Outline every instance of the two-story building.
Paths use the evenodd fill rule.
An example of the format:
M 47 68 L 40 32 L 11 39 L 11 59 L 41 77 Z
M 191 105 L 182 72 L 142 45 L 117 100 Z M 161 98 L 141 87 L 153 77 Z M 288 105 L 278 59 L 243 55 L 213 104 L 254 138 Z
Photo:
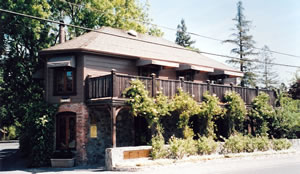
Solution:
M 156 90 L 163 90 L 166 95 L 171 96 L 175 94 L 177 87 L 184 85 L 186 91 L 191 93 L 200 102 L 204 90 L 213 90 L 206 84 L 207 80 L 229 85 L 214 86 L 215 92 L 224 93 L 225 90 L 231 90 L 235 88 L 228 83 L 236 83 L 237 77 L 242 77 L 243 73 L 194 51 L 182 47 L 164 39 L 134 32 L 106 27 L 102 27 L 101 29 L 87 33 L 71 40 L 64 42 L 62 34 L 61 43 L 40 52 L 41 59 L 45 60 L 44 74 L 45 84 L 45 98 L 47 102 L 60 104 L 56 119 L 56 130 L 55 135 L 56 149 L 67 148 L 74 150 L 77 156 L 77 164 L 92 163 L 101 163 L 104 159 L 105 148 L 109 147 L 138 145 L 142 143 L 136 137 L 147 128 L 141 124 L 142 121 L 132 117 L 126 108 L 124 109 L 126 99 L 122 98 L 122 91 L 129 86 L 129 81 L 137 76 L 144 81 L 151 94 L 155 95 Z M 242 94 L 245 89 L 236 87 Z M 256 95 L 255 88 L 251 94 Z M 178 79 L 184 76 L 184 81 Z

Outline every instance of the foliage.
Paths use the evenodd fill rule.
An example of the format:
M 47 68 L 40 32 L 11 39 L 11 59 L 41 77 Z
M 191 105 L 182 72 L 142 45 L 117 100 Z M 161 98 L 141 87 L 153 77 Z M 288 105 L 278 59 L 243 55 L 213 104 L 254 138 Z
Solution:
M 300 69 L 298 69 L 295 73 L 292 84 L 291 85 L 288 92 L 294 100 L 295 99 L 300 99 Z
M 1 133 L 3 133 L 2 141 L 3 140 L 14 140 L 18 137 L 16 129 L 16 126 L 12 125 L 7 127 L 6 126 L 1 129 L 0 128 Z
M 191 45 L 195 43 L 195 41 L 191 40 L 191 36 L 187 33 L 187 29 L 184 19 L 182 19 L 180 24 L 177 27 L 176 38 L 175 43 L 184 47 L 192 48 L 191 47 L 193 46 Z
M 148 15 L 148 11 L 149 7 L 148 3 L 143 4 L 136 0 L 83 0 L 74 0 L 72 3 L 74 4 L 69 3 L 65 0 L 55 0 L 51 2 L 51 4 L 53 13 L 55 18 L 60 19 L 69 20 L 71 24 L 89 28 L 98 28 L 104 26 L 109 26 L 115 28 L 119 28 L 127 30 L 133 29 L 134 30 L 141 33 L 148 33 L 156 36 L 160 36 L 163 34 L 160 30 L 155 27 L 147 26 L 151 20 Z M 88 31 L 76 28 L 68 28 L 69 32 L 69 37 L 72 38 L 78 36 Z
M 256 129 L 255 133 L 259 135 L 261 135 L 266 136 L 268 131 L 269 131 L 270 126 L 269 124 L 273 118 L 274 116 L 274 111 L 273 107 L 269 104 L 269 97 L 266 93 L 262 92 L 260 92 L 258 96 L 253 99 L 252 103 L 252 107 L 249 113 L 250 120 L 251 118 Z
M 244 136 L 241 134 L 235 134 L 237 135 L 232 135 L 232 136 L 225 140 L 224 149 L 225 152 L 230 153 L 253 152 L 256 151 L 265 151 L 270 149 L 270 139 L 269 141 L 268 137 L 256 137 Z
M 292 143 L 286 139 L 273 139 L 272 142 L 272 148 L 277 151 L 280 150 L 289 149 L 292 145 Z
M 156 159 L 168 157 L 167 156 L 168 153 L 167 150 L 164 145 L 165 143 L 164 138 L 162 134 L 157 134 L 153 136 L 152 137 L 150 145 L 152 146 L 151 154 L 150 154 L 152 158 L 152 159 Z
M 251 21 L 246 20 L 246 18 L 244 15 L 244 9 L 241 1 L 240 0 L 237 4 L 237 12 L 236 16 L 233 20 L 236 22 L 234 30 L 235 31 L 232 35 L 234 39 L 230 39 L 223 41 L 226 43 L 230 43 L 236 46 L 236 47 L 231 50 L 232 53 L 238 55 L 240 59 L 239 60 L 235 59 L 232 59 L 227 62 L 235 65 L 238 64 L 240 68 L 240 71 L 244 72 L 244 75 L 242 79 L 241 84 L 243 86 L 256 86 L 256 76 L 257 76 L 254 72 L 255 67 L 252 61 L 247 61 L 244 59 L 250 59 L 249 56 L 256 55 L 258 54 L 254 51 L 255 46 L 254 48 L 255 41 L 253 40 L 253 36 L 248 34 L 251 27 Z
M 192 155 L 196 154 L 197 150 L 195 145 L 195 141 L 191 138 L 190 137 L 185 139 L 179 138 L 177 138 L 173 136 L 169 139 L 169 156 L 170 158 L 181 159 L 186 155 Z
M 214 120 L 216 120 L 216 118 L 221 117 L 224 115 L 225 111 L 220 105 L 220 102 L 218 97 L 214 95 L 211 95 L 207 92 L 205 92 L 203 96 L 203 102 L 201 103 L 200 108 L 201 108 L 199 113 L 200 117 L 204 117 L 205 118 L 207 127 L 206 126 L 205 134 L 207 137 L 211 136 L 215 138 L 216 136 L 214 132 L 215 126 Z
M 207 137 L 203 136 L 198 139 L 196 144 L 197 148 L 197 153 L 202 155 L 207 154 L 207 155 L 211 154 L 215 152 L 218 146 L 217 142 L 211 137 Z
M 228 123 L 228 135 L 230 135 L 234 132 L 237 131 L 242 133 L 244 130 L 243 124 L 247 113 L 246 107 L 244 102 L 238 93 L 234 92 L 226 92 L 224 97 L 226 102 L 226 119 Z
M 188 127 L 189 120 L 191 116 L 196 115 L 200 112 L 200 108 L 196 101 L 187 93 L 185 93 L 182 89 L 178 89 L 178 90 L 177 94 L 173 97 L 171 104 L 171 111 L 177 111 L 179 114 L 179 120 L 178 127 L 183 129 L 183 134 L 185 138 L 192 137 L 193 135 L 192 129 Z
M 125 89 L 123 93 L 125 97 L 130 99 L 126 103 L 130 105 L 130 110 L 133 115 L 136 116 L 142 116 L 146 118 L 148 123 L 149 127 L 155 128 L 155 130 L 158 134 L 163 132 L 163 129 L 161 125 L 160 120 L 162 116 L 170 115 L 169 110 L 170 112 L 170 105 L 167 97 L 162 94 L 159 91 L 155 99 L 149 97 L 149 94 L 144 85 L 142 81 L 138 80 L 134 80 L 130 82 L 131 86 Z
M 300 129 L 300 100 L 294 100 L 286 95 L 287 94 L 281 93 L 279 99 L 279 107 L 275 108 L 275 114 L 270 127 L 270 134 L 275 138 L 296 138 L 296 134 Z
M 20 150 L 24 153 L 28 154 L 31 160 L 31 165 L 36 167 L 39 166 L 45 166 L 49 165 L 51 156 L 53 152 L 53 147 L 54 134 L 53 136 L 54 128 L 54 115 L 57 111 L 57 107 L 41 102 L 35 102 L 29 104 L 26 109 L 27 111 L 24 115 L 24 120 L 20 126 L 21 133 L 20 136 Z
M 262 52 L 260 53 L 261 61 L 263 62 L 261 66 L 259 66 L 259 69 L 261 69 L 261 71 L 258 81 L 263 87 L 263 88 L 267 89 L 276 88 L 274 87 L 278 85 L 278 76 L 277 72 L 272 70 L 273 65 L 271 64 L 273 63 L 275 59 L 273 57 L 271 52 L 270 51 L 269 47 L 265 45 L 262 49 Z

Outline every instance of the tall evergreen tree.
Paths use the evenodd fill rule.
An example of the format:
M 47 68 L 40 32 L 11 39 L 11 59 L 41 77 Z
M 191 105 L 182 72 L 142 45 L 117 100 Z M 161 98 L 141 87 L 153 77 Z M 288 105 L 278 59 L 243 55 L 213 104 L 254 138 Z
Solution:
M 244 15 L 244 9 L 240 0 L 237 4 L 237 12 L 236 16 L 233 20 L 236 22 L 235 27 L 233 30 L 235 31 L 231 36 L 234 38 L 223 41 L 226 43 L 230 43 L 236 46 L 236 47 L 231 50 L 232 53 L 237 55 L 239 56 L 239 60 L 235 59 L 232 59 L 226 62 L 236 65 L 237 63 L 240 67 L 240 71 L 244 72 L 244 76 L 241 80 L 241 86 L 256 86 L 256 81 L 257 75 L 254 73 L 255 65 L 252 61 L 249 61 L 249 56 L 256 55 L 258 54 L 254 51 L 254 47 L 255 41 L 253 40 L 253 36 L 249 34 L 250 29 L 251 25 L 251 21 L 246 20 L 245 16 Z
M 182 19 L 180 24 L 177 26 L 177 30 L 175 43 L 184 47 L 192 48 L 192 44 L 196 43 L 194 42 L 196 41 L 191 40 L 191 36 L 187 33 L 187 29 L 184 19 Z
M 265 45 L 262 49 L 261 53 L 260 54 L 261 61 L 263 62 L 261 66 L 260 67 L 261 70 L 260 75 L 258 79 L 258 81 L 262 86 L 264 88 L 269 89 L 278 85 L 278 76 L 277 72 L 272 70 L 273 66 L 272 63 L 273 63 L 275 59 L 273 57 L 271 52 L 270 51 L 269 47 Z

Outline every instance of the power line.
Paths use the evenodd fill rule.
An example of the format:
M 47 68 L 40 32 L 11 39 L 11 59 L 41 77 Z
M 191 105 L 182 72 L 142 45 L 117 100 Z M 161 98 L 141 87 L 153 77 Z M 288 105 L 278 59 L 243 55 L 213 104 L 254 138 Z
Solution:
M 155 24 L 148 21 L 144 21 L 131 18 L 127 19 L 130 20 L 143 23 L 154 26 L 165 29 L 178 32 L 178 30 L 173 28 L 168 27 L 161 25 Z M 280 51 L 269 50 L 265 50 L 262 48 L 254 47 L 254 49 L 259 50 L 265 51 L 273 53 L 282 55 L 291 57 L 300 58 L 300 56 L 287 53 L 279 52 Z M 188 34 L 203 38 L 212 40 L 217 41 L 223 42 L 225 40 L 223 40 L 216 38 L 199 34 L 197 33 L 191 32 L 187 32 Z M 86 8 L 85 5 L 78 4 L 76 3 L 72 3 L 65 0 L 59 0 L 61 1 L 69 4 L 75 6 L 82 8 L 82 7 Z M 107 14 L 107 12 L 103 12 L 95 8 L 91 7 L 89 7 L 90 10 L 99 12 L 101 15 L 106 14 Z
M 183 47 L 179 47 L 163 44 L 158 43 L 149 41 L 142 40 L 134 38 L 129 38 L 127 37 L 101 31 L 85 27 L 83 27 L 71 24 L 66 24 L 62 22 L 55 21 L 55 20 L 46 19 L 39 17 L 34 16 L 16 12 L 8 10 L 5 10 L 0 8 L 0 12 L 3 12 L 15 15 L 29 18 L 42 21 L 58 24 L 64 25 L 68 26 L 85 30 L 113 36 L 131 40 L 133 40 L 146 43 L 158 45 L 166 47 L 174 48 L 175 49 L 179 49 L 187 51 L 192 51 L 198 53 L 221 57 L 233 59 L 239 61 L 245 61 L 261 63 L 265 63 L 263 61 L 248 59 L 250 58 L 243 58 L 243 60 L 242 60 L 239 58 L 231 56 L 214 53 L 207 52 L 203 51 L 196 51 L 187 49 Z M 300 66 L 284 64 L 276 63 L 266 63 L 272 65 L 289 67 L 296 68 L 300 68 Z

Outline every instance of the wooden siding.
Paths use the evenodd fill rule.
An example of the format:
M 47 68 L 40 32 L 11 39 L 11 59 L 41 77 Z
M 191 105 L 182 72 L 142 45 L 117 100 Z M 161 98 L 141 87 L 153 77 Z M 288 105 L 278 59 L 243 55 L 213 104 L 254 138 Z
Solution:
M 137 75 L 138 73 L 138 69 L 135 64 L 137 60 L 132 59 L 128 59 L 120 58 L 105 56 L 85 55 L 84 58 L 84 78 L 88 75 L 92 76 L 98 76 L 110 74 L 110 73 L 112 69 L 116 69 L 118 73 L 123 74 L 133 75 Z

